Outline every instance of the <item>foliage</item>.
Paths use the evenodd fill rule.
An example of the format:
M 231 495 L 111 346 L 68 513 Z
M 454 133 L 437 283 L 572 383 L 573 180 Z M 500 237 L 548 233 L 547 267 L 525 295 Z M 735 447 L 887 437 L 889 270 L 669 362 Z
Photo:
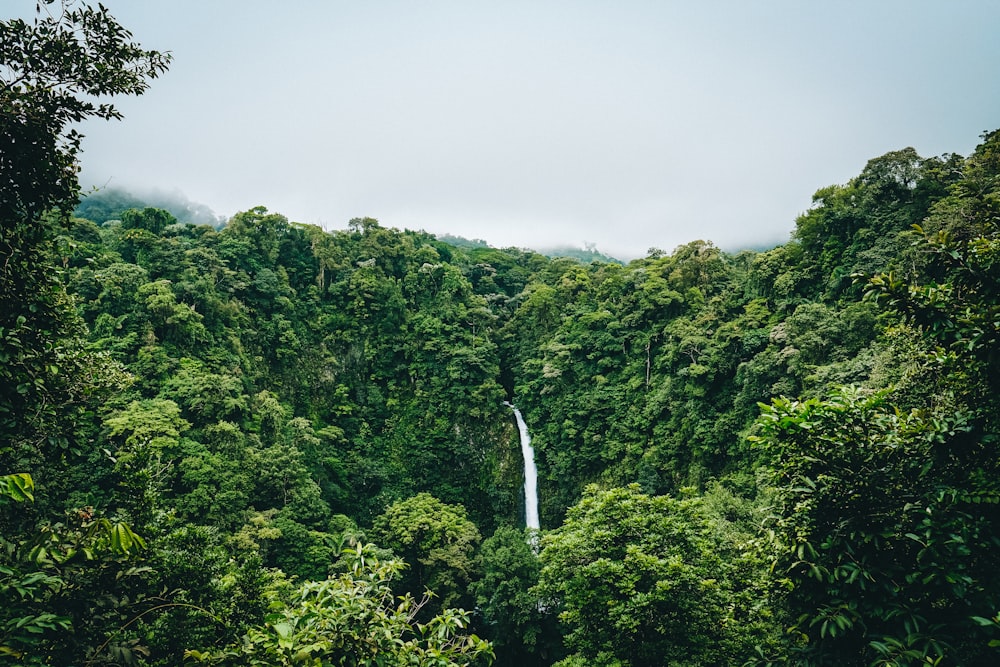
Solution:
M 33 501 L 34 484 L 30 475 L 25 473 L 19 473 L 0 476 L 0 498 L 6 497 L 18 501 Z
M 493 643 L 500 664 L 549 664 L 554 656 L 559 656 L 559 638 L 553 615 L 545 613 L 540 607 L 538 596 L 531 590 L 538 582 L 541 566 L 533 547 L 537 547 L 538 534 L 502 525 L 482 543 L 478 556 L 481 578 L 471 584 L 470 591 L 475 597 L 476 608 L 482 613 L 483 632 Z
M 58 496 L 75 472 L 65 464 L 76 463 L 94 433 L 94 419 L 103 398 L 129 384 L 120 367 L 105 355 L 88 352 L 83 346 L 83 329 L 62 284 L 56 261 L 56 233 L 67 221 L 79 193 L 76 158 L 82 136 L 72 125 L 88 118 L 119 119 L 120 115 L 107 97 L 143 93 L 150 80 L 165 71 L 170 56 L 140 48 L 104 8 L 41 1 L 35 21 L 0 20 L 0 440 L 0 471 L 4 472 L 5 495 L 21 501 L 33 498 L 28 480 L 34 479 L 41 517 L 23 508 L 2 507 L 0 544 L 1 652 L 23 664 L 77 664 L 94 655 L 109 627 L 136 602 L 125 593 L 138 573 L 126 561 L 146 543 L 125 524 L 83 508 L 59 523 Z M 123 656 L 142 651 L 117 643 L 112 648 Z
M 138 553 L 147 549 L 146 542 L 126 524 L 95 516 L 88 510 L 82 510 L 62 523 L 45 525 L 34 534 L 22 537 L 0 536 L 0 598 L 5 602 L 0 617 L 0 655 L 24 665 L 67 664 L 96 655 L 99 635 L 92 632 L 109 619 L 125 612 L 132 604 L 125 595 L 128 579 L 138 572 L 130 563 Z M 31 501 L 33 484 L 30 476 L 19 474 L 0 478 L 5 483 L 0 494 L 16 501 Z M 112 648 L 120 653 L 134 650 L 119 643 Z M 99 589 L 100 599 L 94 596 Z
M 940 228 L 932 234 L 917 226 L 926 255 L 921 275 L 879 274 L 870 279 L 871 292 L 915 328 L 913 356 L 896 389 L 874 392 L 848 387 L 823 400 L 792 401 L 780 399 L 763 408 L 757 437 L 772 463 L 779 499 L 775 523 L 776 569 L 790 587 L 782 601 L 801 640 L 795 664 L 985 664 L 997 660 L 990 619 L 1000 604 L 1000 590 L 995 583 L 1000 537 L 1000 490 L 995 482 L 1000 471 L 1000 438 L 996 416 L 997 302 L 996 183 L 1000 169 L 993 157 L 998 137 L 991 133 L 964 167 L 964 179 L 953 184 L 928 222 Z M 952 211 L 965 211 L 961 220 L 948 219 Z
M 623 264 L 620 260 L 605 254 L 597 250 L 596 245 L 591 243 L 585 243 L 583 248 L 568 246 L 563 246 L 547 248 L 543 249 L 542 253 L 551 258 L 556 258 L 565 257 L 573 259 L 585 264 L 592 262 L 614 263 Z
M 410 567 L 401 581 L 401 589 L 414 595 L 422 595 L 424 590 L 433 590 L 441 599 L 441 606 L 451 606 L 462 603 L 466 598 L 466 590 L 476 574 L 475 552 L 481 539 L 478 529 L 467 517 L 463 507 L 444 503 L 427 493 L 421 493 L 406 500 L 394 502 L 373 524 L 372 535 L 380 545 L 389 549 Z
M 984 134 L 984 140 L 965 165 L 964 178 L 953 186 L 950 196 L 938 203 L 933 215 L 926 221 L 927 229 L 916 224 L 915 229 L 921 236 L 920 247 L 924 250 L 926 278 L 889 272 L 874 276 L 871 281 L 871 294 L 899 312 L 907 322 L 918 328 L 929 340 L 940 346 L 965 368 L 953 367 L 953 375 L 964 375 L 967 379 L 965 390 L 975 392 L 984 385 L 994 389 L 1000 376 L 1000 283 L 997 270 L 1000 265 L 1000 159 L 1000 131 Z
M 424 623 L 415 622 L 415 617 L 423 603 L 408 595 L 394 599 L 390 583 L 403 567 L 399 561 L 381 561 L 375 555 L 371 546 L 358 544 L 356 548 L 346 552 L 350 557 L 350 571 L 322 581 L 308 582 L 299 587 L 289 601 L 277 601 L 264 626 L 251 629 L 239 645 L 219 651 L 188 651 L 186 657 L 196 662 L 225 665 L 336 665 L 448 667 L 471 664 L 480 658 L 487 659 L 492 655 L 489 643 L 465 632 L 469 622 L 468 613 L 448 608 Z
M 807 643 L 800 664 L 908 664 L 913 658 L 949 659 L 965 664 L 983 659 L 971 616 L 990 612 L 1000 601 L 991 573 L 996 570 L 1000 496 L 988 481 L 995 478 L 998 461 L 995 447 L 976 441 L 969 415 L 938 410 L 897 411 L 879 394 L 870 395 L 851 389 L 823 401 L 814 398 L 804 402 L 778 400 L 765 408 L 760 421 L 761 437 L 775 458 L 775 484 L 780 490 L 775 530 L 777 571 L 794 585 L 785 598 L 794 627 Z
M 559 609 L 559 617 L 566 628 L 565 643 L 575 656 L 560 664 L 643 665 L 700 665 L 731 664 L 740 654 L 729 654 L 732 626 L 730 603 L 731 589 L 720 553 L 722 546 L 698 500 L 645 495 L 633 485 L 604 491 L 589 486 L 582 500 L 569 511 L 563 526 L 543 536 L 539 592 L 544 608 Z
M 80 332 L 53 268 L 48 245 L 57 219 L 66 221 L 79 193 L 76 159 L 82 135 L 68 126 L 90 117 L 110 119 L 121 117 L 112 104 L 97 100 L 111 96 L 144 93 L 149 80 L 166 70 L 170 56 L 141 49 L 104 8 L 56 4 L 51 1 L 39 3 L 39 16 L 31 23 L 18 19 L 0 21 L 0 219 L 0 399 L 0 438 L 5 444 L 1 455 L 14 446 L 37 447 L 40 440 L 65 441 L 66 435 L 55 430 L 54 423 L 89 388 L 86 377 L 101 360 L 81 354 L 74 344 Z M 3 468 L 12 461 L 0 459 Z
M 3 126 L 0 136 L 0 181 L 5 193 L 0 218 L 28 222 L 38 219 L 43 212 L 58 207 L 67 216 L 76 203 L 79 188 L 76 178 L 76 158 L 83 135 L 67 126 L 88 118 L 121 119 L 121 115 L 111 103 L 98 101 L 109 96 L 143 94 L 151 80 L 168 69 L 170 54 L 145 50 L 131 40 L 131 34 L 112 17 L 106 8 L 45 0 L 39 3 L 39 16 L 31 23 L 18 18 L 0 22 L 0 92 Z

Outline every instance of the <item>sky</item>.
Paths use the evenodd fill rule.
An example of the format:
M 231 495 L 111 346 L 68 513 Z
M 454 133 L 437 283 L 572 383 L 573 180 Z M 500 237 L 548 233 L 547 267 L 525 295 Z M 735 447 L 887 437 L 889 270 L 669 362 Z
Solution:
M 173 65 L 143 96 L 120 101 L 124 122 L 86 122 L 82 170 L 84 184 L 177 192 L 225 216 L 260 205 L 296 221 L 341 230 L 354 217 L 376 217 L 383 226 L 483 239 L 495 246 L 543 247 L 586 244 L 625 260 L 701 238 L 728 250 L 784 243 L 817 189 L 856 177 L 871 158 L 912 145 L 923 156 L 972 152 L 982 132 L 1000 127 L 1000 3 L 993 0 L 781 0 L 427 1 L 103 0 L 107 7 L 144 47 L 172 51 Z M 24 4 L 31 11 L 35 0 L 5 0 Z

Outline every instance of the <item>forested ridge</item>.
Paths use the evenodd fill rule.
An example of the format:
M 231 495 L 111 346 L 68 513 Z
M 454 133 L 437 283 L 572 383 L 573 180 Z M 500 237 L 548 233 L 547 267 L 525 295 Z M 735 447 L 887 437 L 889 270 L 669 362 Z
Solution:
M 118 117 L 114 108 L 87 104 L 84 95 L 138 94 L 169 65 L 169 55 L 141 49 L 104 9 L 82 7 L 46 20 L 1 22 L 0 155 L 0 665 L 608 665 L 993 665 L 1000 659 L 1000 411 L 1000 131 L 985 132 L 973 154 L 925 158 L 909 147 L 874 158 L 849 183 L 821 188 L 783 246 L 732 254 L 702 239 L 629 262 L 583 261 L 392 228 L 365 217 L 332 232 L 253 206 L 219 226 L 189 205 L 190 222 L 121 191 L 78 196 L 76 120 Z M 531 430 L 539 472 L 541 532 L 524 531 L 523 464 L 508 400 L 520 408 Z

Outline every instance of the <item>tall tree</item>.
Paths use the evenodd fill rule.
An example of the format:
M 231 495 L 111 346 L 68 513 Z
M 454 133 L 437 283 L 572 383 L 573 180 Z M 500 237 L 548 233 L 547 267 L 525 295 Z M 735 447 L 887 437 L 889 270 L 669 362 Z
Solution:
M 726 655 L 728 630 L 733 628 L 728 588 L 719 540 L 698 500 L 644 495 L 636 485 L 603 491 L 589 485 L 582 500 L 569 510 L 565 524 L 542 538 L 540 593 L 543 607 L 556 610 L 567 631 L 564 640 L 573 655 L 560 665 L 648 666 L 659 665 L 728 665 L 739 655 Z
M 81 322 L 63 288 L 51 244 L 58 228 L 67 224 L 79 194 L 77 159 L 83 137 L 73 125 L 89 118 L 118 119 L 121 115 L 107 99 L 116 95 L 138 95 L 168 66 L 170 55 L 141 48 L 102 5 L 95 8 L 70 1 L 41 0 L 33 22 L 17 19 L 0 21 L 0 472 L 31 473 L 44 464 L 59 472 L 67 455 L 82 452 L 76 440 L 85 440 L 94 427 L 84 427 L 101 391 L 122 386 L 122 377 L 115 364 L 83 350 Z M 48 527 L 36 532 L 31 516 L 9 506 L 0 508 L 3 538 L 0 550 L 0 625 L 4 630 L 1 652 L 23 664 L 81 664 L 101 641 L 107 623 L 117 623 L 98 610 L 97 589 L 109 596 L 99 604 L 116 607 L 108 581 L 119 581 L 127 566 L 117 557 L 138 543 L 128 527 L 95 517 L 89 510 L 75 518 L 80 528 Z M 25 582 L 36 581 L 23 595 L 17 588 Z M 24 602 L 40 603 L 40 608 L 26 609 Z M 58 632 L 72 627 L 78 634 Z
M 0 454 L 14 443 L 35 443 L 56 435 L 45 431 L 45 423 L 53 421 L 81 373 L 72 362 L 80 357 L 72 354 L 66 363 L 66 348 L 78 334 L 77 321 L 66 299 L 50 254 L 50 242 L 57 225 L 66 224 L 79 196 L 77 159 L 83 136 L 73 125 L 89 118 L 118 119 L 122 115 L 105 99 L 119 95 L 139 95 L 147 89 L 150 80 L 167 70 L 170 54 L 142 49 L 102 5 L 95 8 L 69 1 L 42 0 L 32 23 L 17 18 L 0 22 L 0 360 L 0 441 L 8 443 Z M 0 457 L 0 468 L 12 463 Z
M 442 605 L 449 606 L 466 602 L 465 592 L 476 573 L 475 551 L 482 539 L 475 525 L 467 519 L 464 506 L 444 503 L 427 493 L 421 493 L 413 497 L 394 503 L 375 521 L 373 532 L 382 546 L 387 547 L 404 560 L 410 569 L 401 582 L 403 590 L 419 597 L 428 587 L 440 596 Z

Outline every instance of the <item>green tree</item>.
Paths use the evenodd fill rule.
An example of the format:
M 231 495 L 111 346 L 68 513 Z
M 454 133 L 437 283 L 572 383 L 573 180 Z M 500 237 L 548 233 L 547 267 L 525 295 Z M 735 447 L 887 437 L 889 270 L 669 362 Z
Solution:
M 166 210 L 148 207 L 141 210 L 137 209 L 129 209 L 122 212 L 121 217 L 121 228 L 126 229 L 145 229 L 155 235 L 160 235 L 167 226 L 177 222 L 176 218 Z
M 731 626 L 729 585 L 720 555 L 722 547 L 698 500 L 644 495 L 636 485 L 603 491 L 589 485 L 581 501 L 568 511 L 564 525 L 542 537 L 540 559 L 542 568 L 538 587 L 543 607 L 557 612 L 566 630 L 564 642 L 573 654 L 564 664 L 649 666 L 660 665 L 724 665 L 741 659 L 739 654 L 731 654 L 727 633 Z
M 380 546 L 390 549 L 410 567 L 401 581 L 401 590 L 420 596 L 427 589 L 432 589 L 439 597 L 443 606 L 452 606 L 467 600 L 467 588 L 476 575 L 475 552 L 481 539 L 478 529 L 467 517 L 463 506 L 444 503 L 427 493 L 421 493 L 408 499 L 395 502 L 375 520 L 372 530 L 372 537 Z
M 50 209 L 59 209 L 67 217 L 75 206 L 79 193 L 76 158 L 83 135 L 69 126 L 89 118 L 120 119 L 121 115 L 111 103 L 99 101 L 110 96 L 143 94 L 151 79 L 166 71 L 171 55 L 142 49 L 104 7 L 78 6 L 53 0 L 42 0 L 33 23 L 18 18 L 0 22 L 0 99 L 3 127 L 0 133 L 0 182 L 5 194 L 0 214 L 6 221 L 30 224 Z
M 229 374 L 210 373 L 199 361 L 183 357 L 179 362 L 178 372 L 163 383 L 162 397 L 176 400 L 190 418 L 205 422 L 213 422 L 227 420 L 237 420 L 247 412 L 249 407 L 249 398 L 243 394 L 243 385 L 236 376 Z
M 532 589 L 538 582 L 541 566 L 532 545 L 537 543 L 538 535 L 523 530 L 501 525 L 481 546 L 478 558 L 482 577 L 473 583 L 470 589 L 474 596 L 477 608 L 481 610 L 484 635 L 493 642 L 499 664 L 538 665 L 551 664 L 553 657 L 560 655 L 559 638 L 554 616 L 542 609 L 536 594 Z
M 180 416 L 180 410 L 175 402 L 164 399 L 132 401 L 127 407 L 108 416 L 104 422 L 109 437 L 115 448 L 112 454 L 116 484 L 116 497 L 120 508 L 143 530 L 152 522 L 154 513 L 160 509 L 163 488 L 179 449 L 181 435 L 191 424 Z
M 108 389 L 121 389 L 125 383 L 112 365 L 82 349 L 81 323 L 63 289 L 53 244 L 58 228 L 67 224 L 79 194 L 77 157 L 82 136 L 72 125 L 88 118 L 117 119 L 121 115 L 106 98 L 144 92 L 150 80 L 166 70 L 169 55 L 141 49 L 105 8 L 47 0 L 39 3 L 36 18 L 30 22 L 19 19 L 0 20 L 0 444 L 0 471 L 31 469 L 47 481 L 82 450 L 82 442 L 93 435 L 94 402 Z M 96 607 L 97 590 L 105 594 L 105 609 L 116 605 L 114 583 L 127 570 L 112 562 L 143 543 L 127 526 L 84 512 L 70 528 L 44 525 L 38 530 L 22 517 L 17 521 L 5 510 L 0 566 L 0 624 L 6 656 L 19 655 L 20 664 L 79 664 L 101 640 L 111 620 Z
M 78 199 L 77 158 L 82 136 L 72 125 L 88 118 L 120 119 L 120 114 L 112 104 L 100 100 L 119 95 L 142 94 L 150 80 L 166 70 L 170 55 L 141 49 L 104 7 L 74 6 L 50 1 L 40 2 L 38 15 L 32 22 L 16 19 L 0 21 L 0 359 L 0 440 L 8 444 L 26 439 L 60 437 L 46 430 L 57 419 L 65 377 L 73 377 L 72 365 L 61 361 L 79 330 L 48 251 L 57 223 L 66 223 Z

